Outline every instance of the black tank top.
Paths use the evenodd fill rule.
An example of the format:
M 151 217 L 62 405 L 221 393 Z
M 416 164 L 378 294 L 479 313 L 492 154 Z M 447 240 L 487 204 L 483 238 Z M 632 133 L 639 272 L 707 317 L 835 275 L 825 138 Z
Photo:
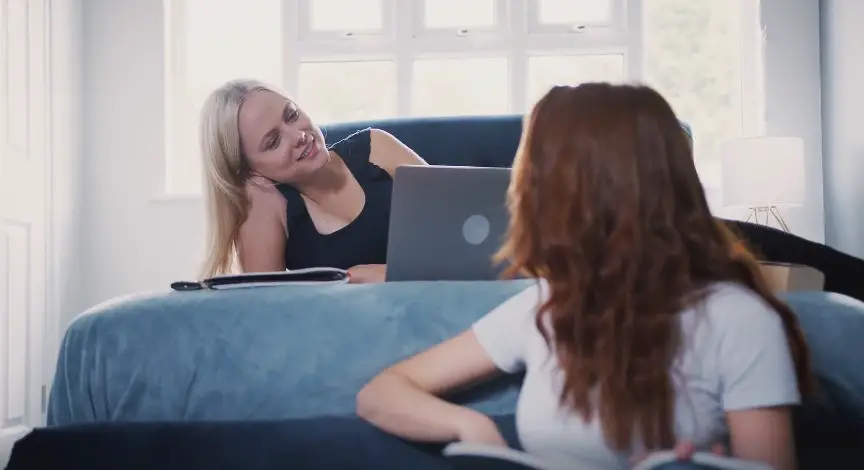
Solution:
M 387 172 L 370 161 L 370 129 L 366 128 L 351 135 L 329 147 L 333 151 L 342 158 L 349 170 L 365 193 L 365 204 L 358 216 L 346 226 L 330 234 L 325 235 L 318 232 L 307 210 L 305 202 L 298 191 L 285 183 L 277 186 L 287 202 L 287 218 L 288 240 L 285 252 L 285 267 L 290 270 L 314 267 L 332 267 L 344 269 L 363 264 L 385 264 L 389 224 L 392 184 L 392 179 Z

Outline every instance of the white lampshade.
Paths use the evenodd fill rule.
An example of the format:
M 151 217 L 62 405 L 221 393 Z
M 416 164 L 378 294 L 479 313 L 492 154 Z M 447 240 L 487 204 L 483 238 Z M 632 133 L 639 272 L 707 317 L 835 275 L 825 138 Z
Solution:
M 722 160 L 722 197 L 724 206 L 735 206 L 758 207 L 784 205 L 799 205 L 804 203 L 805 195 L 805 182 L 804 145 L 802 139 L 793 137 L 752 137 L 725 141 L 718 145 L 718 152 Z

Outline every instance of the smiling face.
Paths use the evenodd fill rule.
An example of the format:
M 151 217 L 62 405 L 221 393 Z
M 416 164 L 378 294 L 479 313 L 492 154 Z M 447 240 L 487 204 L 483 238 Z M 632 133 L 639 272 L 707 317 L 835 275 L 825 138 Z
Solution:
M 276 93 L 260 90 L 249 93 L 239 110 L 239 130 L 242 149 L 252 171 L 272 180 L 290 184 L 301 182 L 326 164 L 329 158 L 322 132 L 295 103 Z

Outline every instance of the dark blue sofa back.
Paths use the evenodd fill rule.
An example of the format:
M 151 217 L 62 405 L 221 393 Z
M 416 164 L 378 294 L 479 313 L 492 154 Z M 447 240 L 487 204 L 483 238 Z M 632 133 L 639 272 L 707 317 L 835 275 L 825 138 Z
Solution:
M 328 144 L 332 144 L 361 129 L 369 127 L 381 129 L 391 133 L 432 165 L 442 165 L 490 167 L 511 167 L 522 132 L 523 115 L 510 115 L 412 118 L 361 121 L 322 126 Z M 692 135 L 689 124 L 682 122 L 682 127 L 688 135 Z
M 358 130 L 368 127 L 382 129 L 394 135 L 429 163 L 435 165 L 473 166 L 488 167 L 511 167 L 522 131 L 522 116 L 516 115 L 496 116 L 444 117 L 395 119 L 357 122 L 338 124 L 323 127 L 328 144 L 332 144 Z

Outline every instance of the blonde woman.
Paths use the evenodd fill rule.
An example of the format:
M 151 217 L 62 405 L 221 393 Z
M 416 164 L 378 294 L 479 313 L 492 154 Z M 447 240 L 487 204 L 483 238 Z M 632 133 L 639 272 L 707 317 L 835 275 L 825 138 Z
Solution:
M 324 266 L 350 269 L 352 282 L 375 282 L 384 280 L 392 178 L 396 167 L 405 164 L 425 164 L 424 160 L 388 132 L 376 129 L 365 129 L 327 147 L 322 131 L 296 102 L 266 84 L 250 80 L 230 81 L 212 92 L 203 106 L 200 133 L 209 221 L 209 243 L 202 277 L 237 271 L 261 272 Z

